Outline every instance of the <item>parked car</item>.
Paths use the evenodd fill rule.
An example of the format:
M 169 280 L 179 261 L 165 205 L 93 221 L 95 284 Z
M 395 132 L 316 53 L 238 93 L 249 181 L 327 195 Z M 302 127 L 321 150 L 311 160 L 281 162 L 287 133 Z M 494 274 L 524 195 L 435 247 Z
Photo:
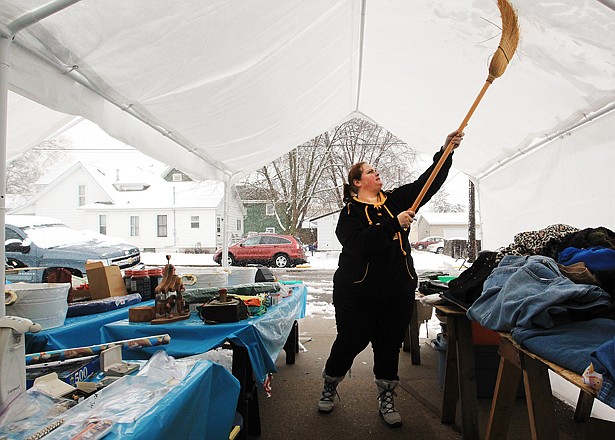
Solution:
M 302 243 L 300 239 L 291 235 L 267 234 L 255 234 L 228 247 L 228 265 L 235 265 L 260 264 L 281 268 L 293 266 L 307 262 L 307 258 Z M 217 264 L 221 264 L 222 253 L 222 249 L 218 249 L 214 255 L 213 259 Z
M 428 246 L 441 241 L 444 241 L 444 237 L 438 236 L 428 236 L 416 242 L 411 243 L 411 247 L 418 250 L 423 250 L 427 248 Z
M 444 251 L 444 240 L 436 242 L 430 244 L 424 249 L 428 251 L 428 252 L 432 252 L 438 254 L 442 254 Z
M 6 263 L 11 267 L 30 267 L 45 268 L 39 270 L 21 271 L 15 274 L 7 274 L 7 280 L 14 282 L 22 281 L 31 282 L 47 282 L 48 275 L 57 268 L 64 268 L 69 270 L 73 275 L 81 277 L 86 274 L 85 267 L 86 262 L 100 261 L 107 265 L 116 265 L 123 269 L 131 267 L 140 262 L 140 250 L 132 244 L 123 243 L 120 239 L 87 231 L 79 231 L 71 228 L 57 219 L 39 216 L 17 215 L 7 215 L 5 219 L 5 251 Z

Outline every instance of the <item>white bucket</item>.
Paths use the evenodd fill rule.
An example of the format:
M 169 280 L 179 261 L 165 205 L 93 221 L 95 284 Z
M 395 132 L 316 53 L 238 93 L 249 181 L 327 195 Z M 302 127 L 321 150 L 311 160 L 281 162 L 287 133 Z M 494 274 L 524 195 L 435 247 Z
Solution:
M 36 323 L 40 324 L 43 329 L 47 329 L 62 326 L 65 320 L 68 308 L 67 298 L 71 283 L 15 283 L 5 285 L 5 291 L 13 292 L 16 296 L 14 303 L 6 306 L 6 315 L 27 318 Z
M 176 268 L 176 271 L 181 278 L 186 289 L 194 289 L 212 287 L 226 286 L 228 282 L 228 273 L 221 268 L 214 268 L 185 267 L 181 268 Z
M 232 267 L 227 269 L 229 271 L 228 278 L 228 286 L 233 286 L 241 284 L 249 284 L 254 283 L 258 267 Z

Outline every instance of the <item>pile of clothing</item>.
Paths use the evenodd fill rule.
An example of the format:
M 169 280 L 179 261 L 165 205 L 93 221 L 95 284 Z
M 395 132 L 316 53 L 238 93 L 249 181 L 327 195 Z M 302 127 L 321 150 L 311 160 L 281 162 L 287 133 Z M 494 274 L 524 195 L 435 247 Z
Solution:
M 615 233 L 604 227 L 581 229 L 557 223 L 541 230 L 523 232 L 515 236 L 513 243 L 495 252 L 482 252 L 471 267 L 449 283 L 449 289 L 441 294 L 444 298 L 465 308 L 469 318 L 492 330 L 509 332 L 520 345 L 542 357 L 574 372 L 587 375 L 589 383 L 599 389 L 598 399 L 615 408 Z

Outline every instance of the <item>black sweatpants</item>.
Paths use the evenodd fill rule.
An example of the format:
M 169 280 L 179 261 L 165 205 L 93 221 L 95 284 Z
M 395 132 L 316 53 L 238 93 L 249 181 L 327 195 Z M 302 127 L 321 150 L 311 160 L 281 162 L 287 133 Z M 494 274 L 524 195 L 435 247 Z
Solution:
M 351 367 L 354 359 L 371 341 L 374 358 L 374 364 L 373 371 L 376 379 L 393 380 L 399 380 L 398 371 L 399 353 L 414 305 L 414 291 L 412 295 L 408 294 L 399 295 L 395 297 L 373 295 L 369 301 L 334 301 L 337 329 L 337 336 L 332 346 L 330 355 L 325 366 L 325 373 L 332 377 L 343 377 Z

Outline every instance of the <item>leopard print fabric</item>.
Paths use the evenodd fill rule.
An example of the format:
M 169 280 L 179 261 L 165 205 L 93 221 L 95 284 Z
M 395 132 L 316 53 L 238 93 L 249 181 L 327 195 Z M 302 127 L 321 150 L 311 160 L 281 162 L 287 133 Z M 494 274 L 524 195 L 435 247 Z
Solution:
M 568 235 L 579 231 L 579 229 L 565 224 L 553 224 L 543 229 L 535 231 L 528 231 L 515 234 L 513 243 L 497 251 L 496 261 L 499 262 L 504 256 L 509 255 L 525 256 L 536 255 L 542 255 L 543 248 L 552 240 L 559 240 Z

